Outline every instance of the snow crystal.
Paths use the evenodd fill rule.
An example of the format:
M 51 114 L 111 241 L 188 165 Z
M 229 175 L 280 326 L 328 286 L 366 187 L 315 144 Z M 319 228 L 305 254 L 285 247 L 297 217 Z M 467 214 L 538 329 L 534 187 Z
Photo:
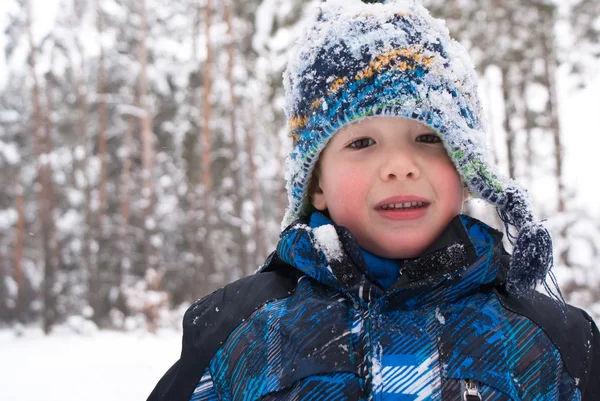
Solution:
M 152 218 L 150 217 L 145 220 L 145 228 L 148 230 L 154 230 L 156 227 L 156 221 Z
M 178 208 L 178 204 L 179 200 L 178 197 L 173 194 L 164 194 L 160 202 L 156 206 L 156 212 L 157 216 L 164 216 L 166 217 L 171 216 L 175 213 Z M 167 219 L 168 223 L 171 219 Z M 174 223 L 175 219 L 172 220 Z
M 16 222 L 18 218 L 18 215 L 15 209 L 8 209 L 6 210 L 0 210 L 0 230 L 7 230 L 11 228 Z
M 351 329 L 351 333 L 354 334 L 358 334 L 361 332 L 363 325 L 363 323 L 362 318 L 358 318 L 354 323 Z
M 64 326 L 64 328 L 60 326 L 54 329 L 58 333 L 61 329 L 73 332 L 74 333 L 88 336 L 97 333 L 99 330 L 98 326 L 92 321 L 87 319 L 82 316 L 69 316 Z
M 435 313 L 437 320 L 441 323 L 439 324 L 445 325 L 445 321 L 446 323 L 445 317 L 441 314 L 440 309 L 438 306 L 435 311 Z
M 15 123 L 19 122 L 20 115 L 18 111 L 14 110 L 0 110 L 0 121 L 1 121 L 6 124 Z
M 163 246 L 163 242 L 162 235 L 155 235 L 151 236 L 150 240 L 154 248 L 160 248 Z
M 50 163 L 50 156 L 46 153 L 41 153 L 38 158 L 38 163 L 39 161 L 40 166 L 44 166 Z
M 75 211 L 70 208 L 67 212 L 60 216 L 57 220 L 56 225 L 59 230 L 63 232 L 72 232 L 77 227 L 81 224 L 81 216 Z
M 146 306 L 150 306 L 159 305 L 164 302 L 164 294 L 163 292 L 153 291 L 147 291 L 146 298 Z
M 374 347 L 373 352 L 371 356 L 371 368 L 372 382 L 373 392 L 380 392 L 383 385 L 382 363 L 381 362 L 382 352 L 382 348 L 380 344 L 379 344 Z
M 12 143 L 7 143 L 0 141 L 0 156 L 6 160 L 9 164 L 13 165 L 18 164 L 21 160 L 16 144 Z
M 84 159 L 85 155 L 85 150 L 83 146 L 79 145 L 75 147 L 73 152 L 74 154 L 74 158 L 78 161 L 80 161 Z
M 90 249 L 93 253 L 97 253 L 99 249 L 99 245 L 98 241 L 93 240 L 91 241 L 90 242 Z
M 4 280 L 5 286 L 6 289 L 10 298 L 16 298 L 18 294 L 18 285 L 16 281 L 10 276 L 5 276 Z
M 172 178 L 168 175 L 164 174 L 166 175 L 162 175 L 159 180 L 161 186 L 164 187 L 169 187 L 171 186 L 173 182 Z
M 323 225 L 323 226 L 313 229 L 313 233 L 315 241 L 314 245 L 318 249 L 323 252 L 327 259 L 331 261 L 340 261 L 343 257 L 343 252 L 337 233 L 332 225 Z
M 89 319 L 94 315 L 94 311 L 92 307 L 88 305 L 87 305 L 83 307 L 81 313 L 85 318 Z
M 83 204 L 84 200 L 84 196 L 82 192 L 81 191 L 70 188 L 69 187 L 66 191 L 66 195 L 69 201 L 70 205 L 75 206 L 79 206 Z
M 82 188 L 86 185 L 87 181 L 86 176 L 81 170 L 77 170 L 74 174 L 75 179 L 75 183 L 77 187 Z

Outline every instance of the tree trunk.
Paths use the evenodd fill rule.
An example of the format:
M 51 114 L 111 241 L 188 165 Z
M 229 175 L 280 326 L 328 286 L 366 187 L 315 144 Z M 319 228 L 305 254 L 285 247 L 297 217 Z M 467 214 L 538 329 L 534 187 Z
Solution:
M 45 153 L 50 156 L 53 152 L 52 137 L 53 126 L 51 118 L 54 110 L 54 92 L 56 79 L 52 72 L 54 64 L 54 51 L 52 51 L 50 63 L 50 72 L 46 73 L 46 102 L 45 117 L 44 121 L 45 125 Z M 49 213 L 51 224 L 51 238 L 53 238 L 50 244 L 52 247 L 52 254 L 54 258 L 54 265 L 57 270 L 61 263 L 61 255 L 60 253 L 61 245 L 57 238 L 55 219 L 54 215 L 57 203 L 56 198 L 56 194 L 53 181 L 52 166 L 49 159 L 47 176 L 48 186 L 47 197 L 50 201 L 51 208 Z
M 213 283 L 211 282 L 214 269 L 214 256 L 213 249 L 211 245 L 212 223 L 213 208 L 212 207 L 212 195 L 213 186 L 211 170 L 212 168 L 212 142 L 211 133 L 212 107 L 211 103 L 212 81 L 212 69 L 213 57 L 210 31 L 212 24 L 212 10 L 213 12 L 212 0 L 206 0 L 205 11 L 206 60 L 204 70 L 204 91 L 203 108 L 202 145 L 201 160 L 203 204 L 204 210 L 202 226 L 201 245 L 203 260 L 203 265 L 201 271 L 197 271 L 196 283 L 201 288 L 204 293 L 208 293 L 212 289 Z
M 100 54 L 99 59 L 97 91 L 98 101 L 99 122 L 98 135 L 98 152 L 100 163 L 99 192 L 98 221 L 100 224 L 104 216 L 106 205 L 106 179 L 107 161 L 106 146 L 107 112 L 106 95 L 105 91 L 106 85 L 105 52 L 101 39 L 99 45 Z M 100 36 L 103 34 L 103 24 L 104 24 L 102 11 L 100 5 L 100 0 L 97 0 L 97 16 L 98 32 Z M 103 236 L 102 227 L 99 227 L 99 236 Z
M 243 170 L 241 163 L 241 150 L 238 142 L 236 125 L 237 113 L 236 114 L 237 101 L 235 91 L 235 80 L 233 75 L 235 46 L 235 40 L 233 34 L 232 9 L 232 5 L 229 1 L 225 6 L 225 14 L 228 31 L 228 38 L 229 42 L 227 47 L 228 53 L 228 59 L 227 78 L 229 83 L 230 101 L 230 108 L 229 112 L 230 128 L 232 139 L 233 165 L 232 167 L 235 186 L 236 190 L 234 202 L 236 219 L 235 236 L 235 241 L 238 246 L 240 265 L 244 272 L 249 268 L 248 239 L 244 233 L 243 204 L 244 199 L 243 195 L 245 191 L 244 187 Z
M 197 198 L 199 182 L 198 176 L 200 168 L 197 166 L 201 158 L 198 154 L 198 144 L 199 136 L 195 132 L 200 129 L 200 119 L 195 119 L 193 113 L 189 113 L 189 117 L 195 123 L 187 134 L 184 142 L 183 157 L 185 161 L 187 187 L 186 196 L 187 209 L 185 212 L 186 225 L 184 229 L 185 240 L 192 258 L 186 258 L 185 262 L 186 276 L 192 278 L 191 282 L 185 292 L 193 297 L 198 297 L 196 285 L 197 278 L 202 267 L 202 256 L 199 247 L 198 234 L 201 223 L 199 217 L 198 202 Z M 194 62 L 199 66 L 198 51 L 198 38 L 200 34 L 200 18 L 202 14 L 200 1 L 196 1 L 191 11 L 193 14 L 191 32 L 192 30 L 192 57 Z M 196 79 L 193 84 L 189 85 L 187 94 L 188 98 L 187 102 L 191 105 L 199 105 L 199 92 Z
M 104 48 L 101 40 L 99 40 L 99 59 L 97 88 L 98 120 L 98 132 L 97 136 L 98 156 L 100 163 L 100 170 L 98 191 L 99 201 L 95 217 L 91 207 L 91 193 L 92 189 L 89 184 L 89 175 L 88 166 L 89 160 L 87 122 L 84 130 L 85 144 L 85 167 L 86 187 L 85 191 L 86 203 L 86 219 L 88 223 L 87 234 L 87 245 L 85 249 L 86 257 L 89 261 L 88 268 L 88 301 L 94 312 L 93 317 L 94 323 L 99 324 L 103 316 L 102 305 L 102 284 L 100 268 L 102 264 L 101 256 L 104 249 L 100 245 L 104 235 L 103 230 L 106 196 L 106 132 L 107 110 L 105 94 L 105 84 L 106 80 Z M 98 32 L 101 37 L 103 31 L 103 18 L 99 0 L 96 0 L 96 19 Z M 98 244 L 99 251 L 96 255 L 92 255 L 91 244 L 94 240 Z M 87 106 L 83 101 L 80 107 L 83 113 L 87 117 Z
M 256 149 L 255 142 L 256 129 L 255 112 L 251 110 L 250 118 L 251 120 L 251 128 L 247 136 L 246 141 L 249 167 L 248 171 L 251 190 L 252 202 L 254 206 L 254 236 L 256 243 L 256 254 L 253 261 L 259 264 L 263 262 L 267 255 L 262 212 L 262 207 L 258 177 L 256 165 L 254 159 Z M 252 273 L 253 266 L 248 266 L 248 273 Z M 281 144 L 277 141 L 278 151 Z M 280 171 L 283 171 L 283 166 L 281 166 Z
M 509 67 L 505 66 L 501 67 L 502 79 L 502 91 L 505 111 L 504 114 L 504 120 L 503 124 L 506 135 L 506 141 L 508 160 L 508 166 L 509 176 L 515 180 L 515 162 L 514 149 L 515 133 L 511 125 L 511 120 L 516 114 L 516 109 L 511 95 L 512 89 L 512 84 L 509 78 Z
M 542 78 L 542 82 L 546 89 L 548 94 L 548 100 L 546 104 L 546 112 L 549 116 L 550 128 L 553 134 L 554 148 L 555 175 L 557 186 L 557 211 L 560 213 L 566 211 L 566 191 L 563 173 L 563 149 L 558 111 L 557 80 L 557 69 L 556 42 L 554 32 L 556 7 L 549 5 L 545 5 L 538 7 L 541 23 L 544 72 Z M 559 263 L 564 266 L 571 267 L 571 263 L 569 260 L 569 247 L 566 247 L 559 255 Z M 568 237 L 568 231 L 569 227 L 565 226 L 560 234 L 564 242 Z
M 44 302 L 43 317 L 43 328 L 45 333 L 49 334 L 57 319 L 57 313 L 56 309 L 57 299 L 54 289 L 56 278 L 56 242 L 54 228 L 54 192 L 52 184 L 52 169 L 50 161 L 51 148 L 50 135 L 50 126 L 49 115 L 44 124 L 44 118 L 42 108 L 39 82 L 36 71 L 36 62 L 37 50 L 33 42 L 31 11 L 32 6 L 29 0 L 26 13 L 30 51 L 28 63 L 32 80 L 32 97 L 34 121 L 34 131 L 35 151 L 37 158 L 38 170 L 36 194 L 38 205 L 39 218 L 41 226 L 42 254 L 44 262 L 43 297 Z
M 23 188 L 20 182 L 17 182 L 16 187 L 16 205 L 17 217 L 13 264 L 14 266 L 14 279 L 17 285 L 17 295 L 15 313 L 19 320 L 23 319 L 25 315 L 25 311 L 23 287 L 24 282 L 23 261 L 23 248 L 25 225 L 25 214 L 24 195 Z M 16 175 L 20 180 L 20 173 Z
M 553 135 L 555 150 L 554 156 L 555 160 L 555 171 L 558 197 L 557 202 L 557 212 L 564 212 L 566 207 L 566 193 L 563 174 L 563 149 L 558 111 L 558 102 L 556 77 L 557 73 L 557 63 L 555 37 L 553 31 L 555 23 L 554 8 L 548 6 L 539 11 L 542 19 L 543 33 L 542 42 L 544 67 L 543 83 L 548 92 L 548 101 L 546 105 L 546 111 L 550 118 L 551 128 Z
M 525 163 L 526 167 L 524 170 L 525 179 L 530 187 L 533 183 L 534 151 L 532 141 L 532 129 L 534 128 L 535 124 L 534 118 L 527 101 L 527 88 L 532 79 L 531 74 L 531 66 L 526 61 L 522 61 L 520 67 L 521 80 L 519 84 L 519 96 L 522 103 L 522 112 L 525 123 L 525 137 L 526 141 L 525 148 Z
M 124 290 L 125 288 L 125 277 L 127 276 L 131 263 L 130 249 L 128 247 L 128 234 L 129 220 L 131 169 L 131 154 L 133 147 L 133 138 L 136 121 L 135 117 L 127 117 L 127 129 L 125 135 L 123 146 L 124 150 L 124 158 L 122 162 L 122 168 L 120 180 L 120 211 L 119 234 L 119 246 L 120 256 L 118 278 L 119 297 L 120 301 L 118 306 L 125 312 L 126 306 Z
M 95 258 L 92 255 L 91 244 L 94 236 L 93 229 L 94 225 L 92 207 L 91 209 L 92 199 L 91 194 L 92 190 L 89 177 L 90 143 L 89 126 L 89 113 L 86 93 L 85 64 L 85 60 L 83 47 L 79 39 L 76 39 L 76 45 L 79 53 L 80 61 L 80 65 L 76 66 L 74 62 L 71 62 L 72 78 L 73 85 L 75 89 L 76 103 L 79 110 L 78 127 L 78 131 L 82 134 L 79 138 L 79 145 L 83 150 L 83 160 L 79 167 L 84 179 L 83 186 L 80 190 L 84 193 L 84 217 L 85 221 L 83 229 L 83 245 L 82 250 L 84 267 L 82 265 L 82 271 L 87 277 L 88 291 L 87 298 L 89 304 L 95 312 L 93 317 L 96 317 L 98 288 L 97 277 L 97 267 Z M 79 71 L 79 76 L 74 72 Z M 78 15 L 80 19 L 83 16 Z M 81 7 L 80 3 L 77 7 Z
M 154 158 L 154 141 L 152 127 L 153 120 L 150 108 L 149 95 L 149 86 L 147 74 L 147 70 L 148 58 L 146 40 L 148 35 L 148 27 L 147 14 L 145 0 L 138 0 L 139 12 L 141 20 L 141 25 L 139 41 L 139 55 L 140 71 L 139 84 L 140 104 L 141 108 L 144 112 L 141 122 L 142 164 L 143 185 L 142 192 L 144 224 L 144 253 L 145 265 L 147 269 L 156 268 L 157 260 L 151 240 L 155 230 L 156 223 L 154 219 L 154 187 L 153 180 Z

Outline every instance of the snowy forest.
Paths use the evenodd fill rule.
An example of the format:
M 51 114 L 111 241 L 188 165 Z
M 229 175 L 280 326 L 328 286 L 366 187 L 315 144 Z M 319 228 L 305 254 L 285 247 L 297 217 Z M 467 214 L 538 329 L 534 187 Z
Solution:
M 133 324 L 152 330 L 169 323 L 165 316 L 228 283 L 254 272 L 275 247 L 286 202 L 284 174 L 285 154 L 290 147 L 283 110 L 282 76 L 289 50 L 317 0 L 61 0 L 48 30 L 39 28 L 47 17 L 32 0 L 5 0 L 3 61 L 0 71 L 0 326 L 40 324 L 46 333 L 69 317 L 80 316 L 101 328 L 124 329 Z M 490 154 L 502 172 L 529 188 L 533 202 L 553 234 L 555 245 L 555 271 L 566 299 L 600 317 L 600 207 L 581 206 L 574 180 L 565 174 L 565 145 L 569 130 L 560 123 L 559 71 L 564 71 L 570 86 L 584 88 L 600 62 L 600 0 L 429 0 L 424 2 L 434 16 L 445 19 L 453 36 L 468 48 L 480 75 L 481 91 L 490 123 Z M 493 209 L 469 200 L 466 212 L 500 227 Z M 598 134 L 593 125 L 587 135 Z

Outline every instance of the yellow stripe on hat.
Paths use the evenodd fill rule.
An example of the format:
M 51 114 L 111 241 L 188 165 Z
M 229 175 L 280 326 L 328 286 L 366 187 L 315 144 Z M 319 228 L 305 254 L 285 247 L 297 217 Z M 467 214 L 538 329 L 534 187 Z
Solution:
M 412 48 L 402 48 L 400 49 L 394 49 L 386 53 L 380 55 L 375 59 L 371 61 L 367 67 L 366 67 L 355 76 L 355 80 L 358 81 L 374 76 L 376 73 L 389 66 L 401 56 L 409 60 L 402 60 L 394 66 L 400 71 L 413 70 L 419 65 L 426 67 L 433 62 L 433 57 L 426 57 L 416 49 Z
M 308 123 L 309 119 L 309 117 L 300 115 L 301 116 L 296 116 L 291 118 L 289 122 L 289 129 L 292 131 L 304 127 Z

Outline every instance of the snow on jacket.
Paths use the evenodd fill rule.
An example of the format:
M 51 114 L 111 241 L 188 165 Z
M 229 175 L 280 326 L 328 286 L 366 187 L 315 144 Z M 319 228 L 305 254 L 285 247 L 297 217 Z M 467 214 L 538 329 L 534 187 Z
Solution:
M 548 296 L 537 293 L 531 298 L 514 298 L 504 290 L 504 278 L 510 257 L 502 247 L 502 234 L 473 218 L 461 215 L 455 218 L 436 242 L 420 258 L 402 261 L 401 277 L 384 291 L 366 265 L 356 240 L 346 228 L 333 225 L 310 226 L 305 222 L 296 222 L 282 233 L 277 249 L 259 273 L 235 282 L 196 302 L 185 314 L 182 358 L 166 373 L 149 397 L 148 401 L 267 400 L 434 400 L 438 401 L 600 400 L 600 333 L 591 318 L 582 310 L 569 305 L 565 314 Z

